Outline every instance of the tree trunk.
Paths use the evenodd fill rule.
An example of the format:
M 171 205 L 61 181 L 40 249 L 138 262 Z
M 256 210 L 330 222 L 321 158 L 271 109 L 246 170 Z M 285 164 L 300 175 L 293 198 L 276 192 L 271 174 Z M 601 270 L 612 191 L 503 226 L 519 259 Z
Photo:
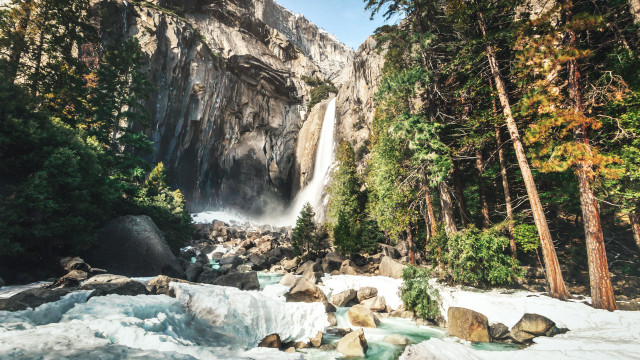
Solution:
M 409 253 L 410 263 L 411 265 L 415 265 L 415 264 L 414 244 L 413 239 L 412 227 L 409 223 L 409 225 L 407 225 L 407 238 L 409 245 Z
M 442 210 L 443 219 L 445 226 L 445 230 L 447 235 L 451 235 L 457 233 L 457 228 L 455 222 L 453 207 L 453 202 L 450 194 L 450 190 L 448 185 L 443 180 L 438 186 L 439 191 L 440 195 L 440 199 Z
M 484 164 L 481 150 L 476 148 L 476 168 L 479 175 L 478 179 L 479 183 L 479 187 L 481 207 L 482 223 L 482 229 L 487 229 L 490 227 L 489 208 L 488 204 L 485 184 L 482 177 L 484 170 Z
M 458 168 L 454 160 L 453 165 L 453 172 L 454 184 L 456 195 L 458 205 L 460 213 L 461 221 L 464 228 L 467 228 L 469 224 L 469 215 L 467 207 L 466 200 L 464 196 L 464 186 Z
M 579 184 L 579 189 L 588 258 L 592 304 L 595 308 L 613 311 L 617 309 L 609 272 L 597 200 L 590 185 L 593 179 L 592 163 L 589 159 L 577 162 L 576 173 Z M 573 103 L 574 115 L 584 117 L 583 100 L 580 85 L 580 75 L 577 60 L 573 59 L 568 62 L 569 88 L 569 93 Z M 574 127 L 573 132 L 575 141 L 584 146 L 584 150 L 590 155 L 591 149 L 587 135 L 587 130 L 584 123 Z M 576 43 L 576 36 L 572 29 L 568 29 L 569 45 L 574 47 Z M 572 17 L 571 2 L 567 8 L 567 21 Z
M 15 35 L 8 59 L 8 70 L 7 77 L 10 82 L 14 82 L 16 79 L 22 55 L 24 52 L 27 45 L 27 38 L 26 40 L 27 29 L 31 21 L 31 17 L 33 4 L 33 0 L 21 2 L 18 10 L 21 14 L 15 31 Z
M 629 214 L 630 223 L 632 228 L 633 236 L 635 240 L 635 241 L 639 251 L 640 249 L 640 216 L 638 216 L 638 214 L 634 212 L 634 213 Z
M 487 56 L 494 80 L 494 85 L 499 97 L 503 110 L 507 125 L 514 147 L 519 166 L 522 174 L 535 222 L 539 233 L 545 265 L 546 277 L 550 287 L 550 293 L 552 297 L 565 300 L 570 296 L 563 279 L 557 256 L 544 212 L 533 177 L 519 134 L 518 128 L 512 114 L 510 103 L 506 88 L 502 79 L 493 47 L 489 44 L 486 45 Z M 484 24 L 483 16 L 480 12 L 478 22 L 483 36 L 486 37 L 486 30 Z
M 427 213 L 428 215 L 431 234 L 435 235 L 437 231 L 436 221 L 432 203 L 428 187 L 426 187 L 425 192 L 425 200 L 427 207 Z
M 517 257 L 517 252 L 516 243 L 514 237 L 514 233 L 513 212 L 508 178 L 507 174 L 506 161 L 504 154 L 503 146 L 500 127 L 496 127 L 496 137 L 498 149 L 498 154 L 500 166 L 505 200 L 506 212 L 507 214 L 510 245 L 512 256 L 515 260 Z

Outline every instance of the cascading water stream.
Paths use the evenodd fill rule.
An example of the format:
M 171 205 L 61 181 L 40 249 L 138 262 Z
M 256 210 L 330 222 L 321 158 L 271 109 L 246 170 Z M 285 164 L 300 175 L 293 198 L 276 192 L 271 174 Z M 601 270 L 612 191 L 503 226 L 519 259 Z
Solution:
M 310 203 L 313 207 L 316 214 L 321 213 L 324 206 L 323 201 L 323 195 L 327 184 L 329 180 L 330 171 L 334 160 L 334 136 L 336 105 L 336 98 L 333 98 L 328 105 L 324 117 L 322 127 L 315 158 L 313 176 L 310 182 L 299 192 L 290 206 L 283 215 L 275 219 L 271 218 L 269 222 L 270 224 L 282 226 L 294 225 L 297 217 L 306 203 Z

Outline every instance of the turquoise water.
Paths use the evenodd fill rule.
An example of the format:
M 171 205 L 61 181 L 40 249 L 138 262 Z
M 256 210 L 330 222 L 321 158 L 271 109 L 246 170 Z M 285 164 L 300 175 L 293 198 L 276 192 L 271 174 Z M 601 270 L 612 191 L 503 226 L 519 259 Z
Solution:
M 265 286 L 270 285 L 278 284 L 283 277 L 283 275 L 276 273 L 259 272 L 257 273 L 259 284 L 260 282 L 260 290 L 264 289 Z

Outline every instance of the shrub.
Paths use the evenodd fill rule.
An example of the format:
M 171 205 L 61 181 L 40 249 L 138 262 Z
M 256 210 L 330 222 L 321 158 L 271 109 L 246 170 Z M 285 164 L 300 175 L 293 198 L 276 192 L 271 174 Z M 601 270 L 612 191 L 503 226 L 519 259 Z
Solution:
M 517 261 L 506 252 L 509 247 L 509 239 L 495 229 L 481 231 L 472 227 L 447 238 L 446 245 L 445 262 L 455 283 L 477 286 L 487 284 L 497 285 L 513 283 L 521 274 Z
M 310 100 L 308 104 L 308 112 L 317 104 L 326 99 L 328 99 L 331 93 L 337 93 L 338 89 L 333 84 L 329 82 L 330 83 L 324 83 L 313 88 L 310 93 Z
M 296 256 L 300 256 L 304 260 L 310 259 L 314 260 L 329 247 L 329 236 L 327 230 L 323 227 L 318 228 L 314 220 L 315 214 L 311 205 L 306 203 L 296 221 L 296 225 L 293 230 L 292 243 L 293 251 Z
M 430 270 L 420 267 L 410 265 L 405 268 L 402 275 L 403 283 L 400 289 L 402 301 L 406 310 L 414 311 L 417 317 L 427 320 L 432 320 L 441 315 L 439 306 L 440 300 L 439 292 L 429 284 Z
M 514 227 L 514 238 L 520 250 L 526 253 L 527 252 L 534 251 L 540 247 L 540 240 L 537 229 L 535 225 L 527 224 L 520 224 Z

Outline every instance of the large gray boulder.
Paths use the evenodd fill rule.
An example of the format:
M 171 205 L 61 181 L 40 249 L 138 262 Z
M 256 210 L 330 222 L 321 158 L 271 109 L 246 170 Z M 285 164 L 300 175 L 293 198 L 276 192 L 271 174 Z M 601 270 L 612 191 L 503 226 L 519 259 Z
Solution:
M 236 273 L 222 276 L 217 278 L 213 283 L 215 285 L 224 286 L 235 287 L 241 290 L 260 290 L 260 285 L 258 279 L 257 274 L 254 270 L 253 272 L 240 273 Z
M 558 332 L 555 322 L 541 315 L 536 314 L 526 313 L 521 319 L 510 331 L 510 336 L 515 342 L 522 343 L 527 343 L 532 341 L 534 337 L 543 336 L 553 336 Z
M 379 268 L 380 275 L 398 279 L 402 278 L 402 273 L 405 267 L 405 266 L 394 260 L 390 257 L 386 256 L 382 258 Z
M 54 302 L 60 300 L 60 298 L 70 293 L 73 289 L 65 288 L 54 289 L 40 288 L 25 290 L 6 299 L 0 299 L 0 311 L 20 311 L 29 308 L 35 308 L 46 303 Z
M 184 273 L 177 258 L 172 252 L 159 229 L 150 217 L 144 216 L 124 216 L 113 220 L 103 227 L 99 235 L 97 246 L 92 252 L 96 256 L 89 262 L 98 267 L 106 269 L 110 273 L 119 275 L 140 277 L 147 276 L 167 275 L 173 277 L 184 278 Z

